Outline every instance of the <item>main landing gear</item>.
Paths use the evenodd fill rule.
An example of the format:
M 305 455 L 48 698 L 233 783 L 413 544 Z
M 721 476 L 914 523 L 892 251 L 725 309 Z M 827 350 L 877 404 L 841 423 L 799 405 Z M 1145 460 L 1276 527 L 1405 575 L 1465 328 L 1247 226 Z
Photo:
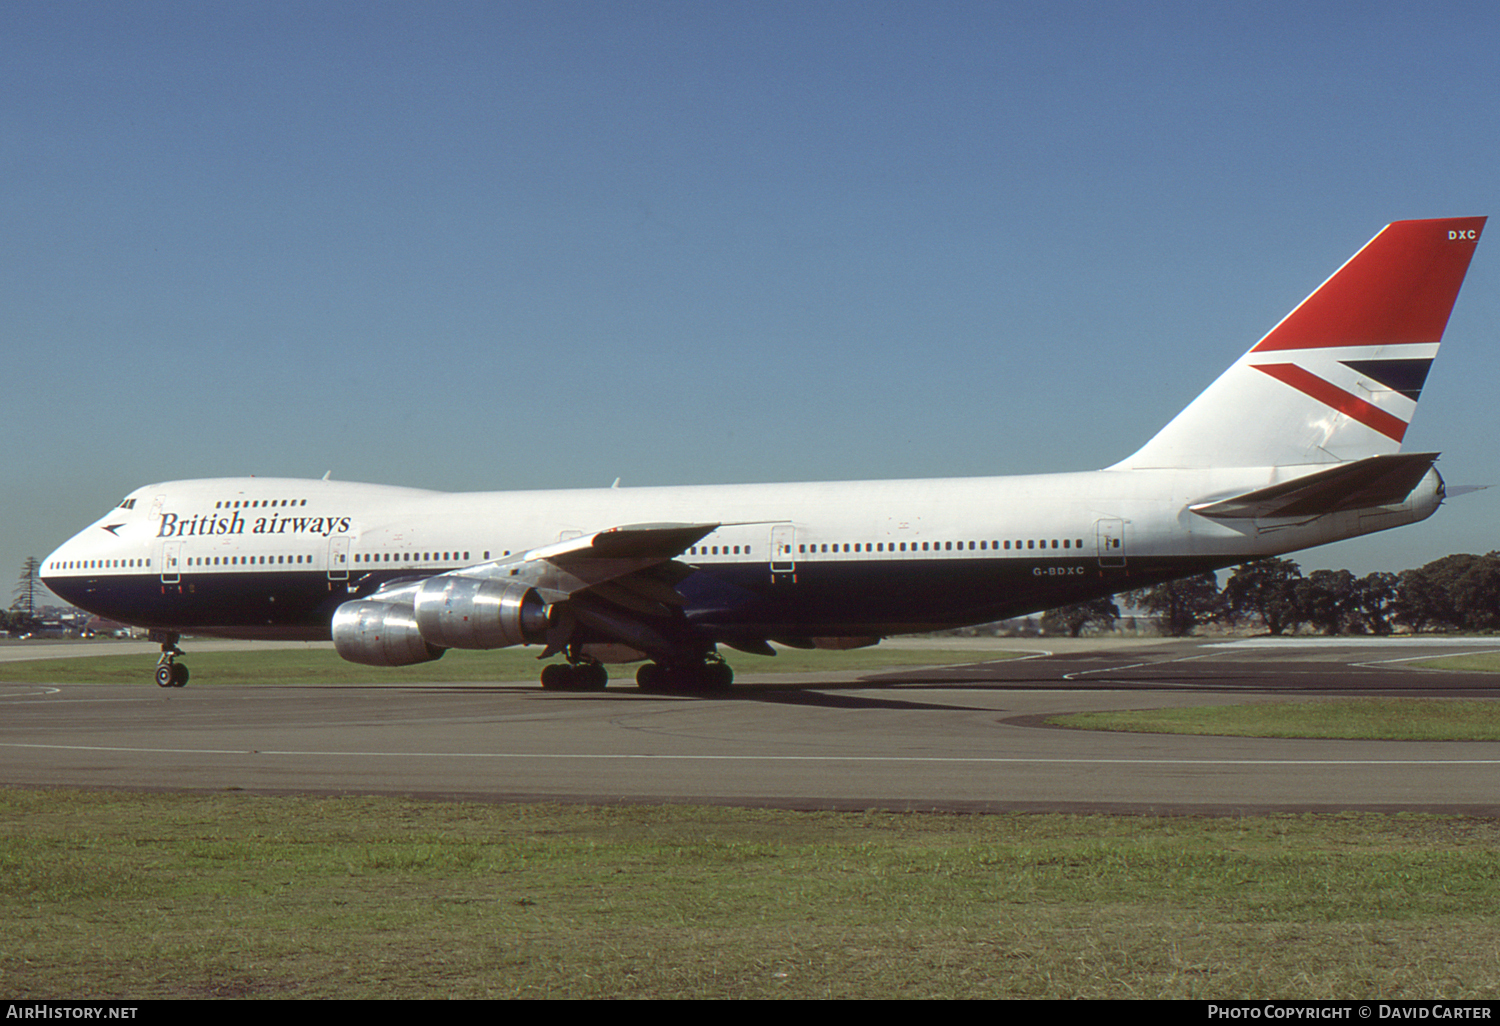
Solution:
M 654 693 L 699 693 L 723 691 L 729 689 L 733 681 L 733 672 L 730 666 L 715 656 L 711 656 L 700 663 L 647 663 L 641 666 L 637 673 L 637 685 L 641 690 Z
M 588 660 L 574 663 L 556 663 L 545 666 L 541 674 L 541 683 L 544 689 L 562 691 L 602 691 L 608 683 L 608 673 L 604 665 L 596 661 Z
M 695 694 L 725 691 L 732 685 L 733 673 L 731 667 L 716 656 L 710 656 L 700 663 L 644 663 L 636 674 L 637 685 L 642 691 L 663 694 Z M 541 684 L 544 689 L 556 691 L 601 691 L 608 684 L 608 673 L 604 665 L 591 659 L 574 662 L 548 664 L 541 672 Z
M 183 654 L 176 644 L 180 636 L 174 633 L 152 632 L 149 639 L 160 642 L 161 652 L 155 671 L 155 680 L 159 687 L 184 687 L 189 679 L 189 671 L 186 666 L 175 662 L 175 657 Z

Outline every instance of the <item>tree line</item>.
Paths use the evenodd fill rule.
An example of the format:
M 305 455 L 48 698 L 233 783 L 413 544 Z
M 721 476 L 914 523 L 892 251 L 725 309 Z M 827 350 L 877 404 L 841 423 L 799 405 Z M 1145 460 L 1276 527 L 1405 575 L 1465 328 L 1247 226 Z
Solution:
M 1216 573 L 1207 573 L 1124 594 L 1125 601 L 1154 617 L 1162 634 L 1176 637 L 1188 635 L 1198 626 L 1210 623 L 1233 625 L 1259 623 L 1273 636 L 1307 628 L 1326 634 L 1389 635 L 1399 629 L 1413 632 L 1450 630 L 1482 632 L 1500 630 L 1500 551 L 1481 555 L 1455 553 L 1402 573 L 1376 572 L 1357 578 L 1349 570 L 1316 570 L 1304 576 L 1296 562 L 1272 557 L 1239 565 L 1220 589 Z M 1049 611 L 1041 616 L 1042 631 L 1077 636 L 1090 627 L 1110 629 L 1121 614 L 1113 599 L 1105 598 Z

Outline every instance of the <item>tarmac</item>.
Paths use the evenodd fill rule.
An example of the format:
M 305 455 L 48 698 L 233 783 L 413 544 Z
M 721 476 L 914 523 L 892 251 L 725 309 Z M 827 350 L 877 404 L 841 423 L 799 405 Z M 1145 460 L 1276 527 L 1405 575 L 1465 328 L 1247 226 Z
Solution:
M 1500 742 L 1332 741 L 1096 732 L 1049 727 L 1047 717 L 1071 711 L 1221 704 L 1358 695 L 1500 698 L 1500 675 L 1413 668 L 1411 662 L 1457 652 L 1500 651 L 1494 639 L 1417 637 L 1384 639 L 983 639 L 956 643 L 1025 651 L 1024 657 L 891 671 L 746 676 L 726 696 L 654 696 L 620 684 L 598 693 L 547 693 L 534 684 L 235 685 L 159 689 L 155 685 L 7 685 L 0 670 L 0 785 L 159 790 L 231 790 L 276 794 L 400 795 L 461 800 L 726 804 L 785 808 L 973 812 L 1039 811 L 1238 815 L 1281 812 L 1366 810 L 1500 815 Z M 77 645 L 30 642 L 0 646 L 0 663 L 22 648 L 28 656 L 80 653 Z M 142 653 L 144 679 L 157 647 L 146 643 L 99 641 L 90 651 Z M 902 647 L 954 648 L 955 639 L 905 639 Z M 194 642 L 195 651 L 263 643 Z

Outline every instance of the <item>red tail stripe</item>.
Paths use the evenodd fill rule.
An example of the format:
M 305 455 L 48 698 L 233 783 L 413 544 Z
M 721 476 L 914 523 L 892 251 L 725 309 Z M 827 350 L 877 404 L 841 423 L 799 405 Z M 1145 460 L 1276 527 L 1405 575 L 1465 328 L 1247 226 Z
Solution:
M 1403 438 L 1408 425 L 1398 418 L 1295 364 L 1283 363 L 1251 366 L 1302 392 L 1399 443 Z
M 1486 219 L 1475 217 L 1392 222 L 1255 346 L 1257 352 L 1311 348 L 1439 342 L 1447 322 Z

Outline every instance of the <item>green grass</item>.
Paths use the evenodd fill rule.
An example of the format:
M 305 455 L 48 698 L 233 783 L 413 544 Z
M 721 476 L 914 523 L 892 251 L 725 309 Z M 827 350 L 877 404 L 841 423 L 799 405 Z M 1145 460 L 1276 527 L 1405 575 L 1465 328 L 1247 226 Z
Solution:
M 1500 652 L 1484 652 L 1480 653 L 1457 655 L 1411 662 L 1409 665 L 1422 668 L 1461 671 L 1500 672 Z
M 1205 819 L 801 813 L 678 806 L 609 808 L 444 803 L 372 798 L 302 798 L 0 790 L 0 990 L 6 997 L 591 998 L 1033 997 L 1500 998 L 1500 823 L 1449 817 L 1350 815 Z
M 1500 702 L 1420 698 L 1361 698 L 1351 699 L 1299 701 L 1067 714 L 1047 719 L 1049 725 L 1081 729 L 1205 735 L 1337 739 L 1500 741 Z
M 346 662 L 330 649 L 193 652 L 190 639 L 181 643 L 187 654 L 180 659 L 191 669 L 190 686 L 271 682 L 318 684 L 380 682 L 403 683 L 432 683 L 474 681 L 536 681 L 542 665 L 537 659 L 538 649 L 518 649 L 487 652 L 452 650 L 436 661 L 409 667 L 377 668 Z M 873 648 L 844 651 L 783 649 L 775 658 L 727 651 L 725 655 L 738 674 L 820 672 L 863 672 L 908 666 L 940 665 L 1015 658 L 1019 653 L 979 650 L 879 649 Z M 114 683 L 139 684 L 151 681 L 156 659 L 150 653 L 134 656 L 92 656 L 0 663 L 0 680 L 28 683 Z M 633 683 L 636 664 L 611 665 L 612 679 Z

